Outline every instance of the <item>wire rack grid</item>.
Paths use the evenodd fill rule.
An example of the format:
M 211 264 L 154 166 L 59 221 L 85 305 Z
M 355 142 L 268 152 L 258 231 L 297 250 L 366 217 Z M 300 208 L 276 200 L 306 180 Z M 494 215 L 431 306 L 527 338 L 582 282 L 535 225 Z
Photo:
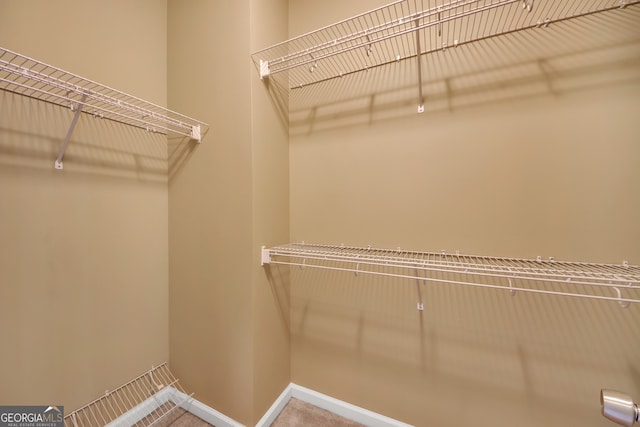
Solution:
M 177 380 L 168 368 L 167 363 L 163 364 L 157 367 L 153 367 L 148 371 L 112 391 L 108 391 L 102 396 L 65 416 L 64 421 L 65 427 L 114 426 L 134 426 L 139 427 L 155 425 L 168 417 L 178 408 L 191 399 L 192 395 L 187 396 Z M 157 401 L 149 410 L 144 410 L 143 405 L 154 397 L 158 397 Z M 181 397 L 177 399 L 171 398 L 163 392 L 177 391 Z
M 455 254 L 443 252 L 425 252 L 385 249 L 323 245 L 299 243 L 293 243 L 269 248 L 263 248 L 262 264 L 277 264 L 351 272 L 417 280 L 421 282 L 431 282 L 506 290 L 512 293 L 523 292 L 611 301 L 615 301 L 625 308 L 634 303 L 640 303 L 640 266 L 633 266 L 624 261 L 621 265 L 557 261 L 553 259 L 524 259 Z
M 460 0 L 446 2 L 434 0 L 401 0 L 291 39 L 256 52 L 252 56 L 262 78 L 286 72 L 285 81 L 291 91 L 317 83 L 447 49 L 505 34 L 536 28 L 545 28 L 552 24 L 579 17 L 623 8 L 640 3 L 636 0 Z
M 176 134 L 191 138 L 199 141 L 209 125 L 203 122 L 101 84 L 13 51 L 0 47 L 0 89 L 64 107 L 75 111 L 80 108 L 83 113 L 89 114 L 96 118 L 104 118 L 153 132 L 165 134 Z

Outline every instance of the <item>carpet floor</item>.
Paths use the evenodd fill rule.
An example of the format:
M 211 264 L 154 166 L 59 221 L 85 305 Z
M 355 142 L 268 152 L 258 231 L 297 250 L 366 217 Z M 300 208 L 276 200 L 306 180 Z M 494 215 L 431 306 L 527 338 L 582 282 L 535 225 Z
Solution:
M 270 427 L 325 427 L 329 426 L 334 427 L 364 427 L 363 425 L 339 416 L 330 412 L 294 398 L 291 398 L 287 404 L 274 421 Z
M 270 427 L 364 427 L 363 425 L 307 403 L 295 398 L 291 398 Z M 155 419 L 154 427 L 214 427 L 213 425 L 180 408 L 175 408 L 169 412 L 168 411 L 171 407 L 168 403 L 159 407 L 156 413 L 150 415 L 133 426 L 136 427 L 149 426 Z M 157 419 L 162 413 L 167 413 L 161 419 Z
M 174 408 L 169 412 L 173 405 L 167 404 L 161 406 L 151 414 L 134 425 L 134 427 L 140 427 L 152 425 L 156 427 L 213 427 L 212 424 L 208 423 L 196 416 L 188 412 L 181 408 Z M 165 414 L 162 418 L 158 418 L 163 414 Z

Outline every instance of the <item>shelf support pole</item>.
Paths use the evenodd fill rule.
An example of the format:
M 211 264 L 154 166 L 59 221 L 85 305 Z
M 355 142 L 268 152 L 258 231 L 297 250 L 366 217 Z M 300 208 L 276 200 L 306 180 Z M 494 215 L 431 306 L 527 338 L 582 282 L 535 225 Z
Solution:
M 417 53 L 416 57 L 417 59 L 418 81 L 419 102 L 418 109 L 418 113 L 424 113 L 424 102 L 422 86 L 422 80 L 421 51 L 421 47 L 419 26 L 419 22 L 418 18 L 415 22 L 416 26 L 415 35 L 416 33 L 416 43 Z
M 55 162 L 55 169 L 63 169 L 63 159 L 65 152 L 78 120 L 84 106 L 84 103 L 87 97 L 86 92 L 82 97 L 80 102 L 77 105 L 75 113 L 68 131 L 57 158 Z

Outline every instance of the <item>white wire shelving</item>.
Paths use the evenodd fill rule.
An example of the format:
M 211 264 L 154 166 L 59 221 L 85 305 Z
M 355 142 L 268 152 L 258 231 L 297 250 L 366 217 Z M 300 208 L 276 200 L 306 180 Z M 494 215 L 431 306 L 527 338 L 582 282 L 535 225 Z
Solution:
M 180 135 L 200 142 L 208 127 L 206 123 L 184 115 L 69 72 L 4 48 L 0 47 L 0 89 L 71 109 L 74 113 L 73 120 L 55 162 L 56 169 L 63 169 L 63 158 L 72 134 L 81 113 L 85 113 L 96 118 L 107 119 L 155 133 L 170 135 Z
M 146 372 L 114 390 L 105 392 L 103 396 L 68 414 L 64 418 L 64 427 L 113 426 L 150 426 L 164 421 L 171 417 L 179 408 L 191 400 L 193 395 L 186 395 L 179 383 L 165 363 L 157 367 L 153 367 Z
M 422 252 L 397 249 L 383 249 L 298 243 L 262 248 L 262 265 L 274 264 L 350 272 L 357 275 L 366 274 L 414 280 L 419 283 L 439 283 L 495 289 L 507 291 L 512 295 L 521 292 L 611 301 L 616 302 L 625 309 L 633 303 L 640 303 L 640 266 L 629 265 L 625 260 L 621 265 L 558 261 L 551 259 L 523 259 L 454 254 L 444 252 Z M 418 309 L 422 310 L 423 306 L 420 288 L 418 286 Z
M 424 112 L 423 85 L 423 58 L 432 53 L 458 47 L 479 41 L 516 32 L 544 28 L 577 18 L 625 8 L 639 4 L 640 0 L 457 0 L 450 1 L 435 0 L 401 0 L 316 30 L 255 52 L 252 57 L 261 79 L 283 76 L 279 82 L 291 91 L 334 79 L 407 60 L 417 61 L 417 84 L 418 112 Z

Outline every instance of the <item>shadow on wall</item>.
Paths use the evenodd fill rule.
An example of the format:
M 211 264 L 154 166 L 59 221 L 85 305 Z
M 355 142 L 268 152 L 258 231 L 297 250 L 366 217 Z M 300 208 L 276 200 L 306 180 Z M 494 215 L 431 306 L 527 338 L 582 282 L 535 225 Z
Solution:
M 167 142 L 168 164 L 168 174 L 169 182 L 181 170 L 182 166 L 186 163 L 198 146 L 197 142 L 187 137 L 182 136 L 180 137 L 169 137 Z M 207 130 L 202 136 L 203 140 L 209 130 L 208 128 Z
M 448 112 L 500 102 L 505 102 L 539 96 L 561 96 L 572 92 L 632 82 L 640 81 L 640 41 L 625 46 L 611 46 L 589 52 L 562 57 L 535 59 L 437 79 L 427 79 L 423 84 L 425 114 Z M 417 84 L 408 83 L 395 88 L 367 92 L 366 87 L 374 86 L 367 81 L 388 79 L 395 82 L 411 82 L 416 74 L 415 63 L 398 63 L 392 79 L 384 69 L 370 70 L 365 78 L 359 75 L 354 75 L 324 83 L 315 87 L 296 89 L 307 93 L 295 93 L 291 98 L 290 131 L 292 135 L 309 133 L 341 127 L 366 124 L 416 113 L 419 102 Z M 464 61 L 465 54 L 441 52 L 428 59 L 446 68 L 445 61 Z M 319 99 L 321 90 L 327 91 L 321 96 L 329 94 L 354 94 L 347 100 L 337 95 L 334 101 L 315 103 L 306 98 Z
M 290 301 L 277 292 L 278 299 L 285 312 L 290 308 L 289 322 L 292 340 L 292 381 L 338 397 L 346 396 L 350 402 L 416 425 L 452 425 L 452 413 L 459 423 L 473 422 L 477 425 L 600 425 L 599 388 L 612 387 L 640 396 L 637 367 L 640 351 L 635 339 L 640 333 L 640 307 L 622 308 L 615 303 L 519 293 L 514 296 L 507 292 L 434 283 L 426 283 L 421 290 L 425 311 L 416 310 L 418 295 L 415 283 L 410 280 L 355 275 L 343 272 L 290 268 L 280 266 L 278 275 L 271 273 L 272 287 L 285 286 L 278 281 L 291 279 Z
M 288 79 L 288 72 L 284 72 L 275 78 L 267 78 L 263 80 L 264 86 L 269 95 L 269 97 L 272 102 L 273 107 L 277 113 L 282 125 L 288 130 L 290 125 L 289 118 L 289 100 Z
M 276 264 L 264 264 L 264 273 L 267 278 L 276 301 L 281 320 L 284 326 L 285 330 L 289 330 L 291 320 L 290 279 L 290 269 L 285 266 L 283 266 Z
M 620 20 L 608 19 L 609 15 L 589 16 L 538 29 L 527 30 L 488 38 L 464 45 L 437 50 L 421 55 L 424 114 L 448 113 L 467 108 L 474 108 L 493 103 L 540 96 L 556 96 L 605 86 L 637 82 L 640 78 L 640 34 L 637 30 L 640 8 L 627 8 Z M 309 85 L 299 85 L 285 73 L 272 75 L 267 79 L 275 105 L 283 104 L 287 95 L 290 111 L 288 117 L 283 109 L 279 109 L 282 120 L 288 123 L 291 135 L 307 134 L 324 130 L 365 124 L 415 114 L 419 106 L 418 69 L 416 57 Z
M 63 160 L 64 168 L 60 173 L 75 173 L 110 176 L 149 182 L 166 182 L 168 177 L 176 173 L 195 147 L 196 143 L 185 137 L 178 139 L 110 121 L 82 114 L 68 144 Z M 0 117 L 0 164 L 42 170 L 54 169 L 54 164 L 72 121 L 74 111 L 6 91 L 0 90 L 0 109 L 3 113 Z

